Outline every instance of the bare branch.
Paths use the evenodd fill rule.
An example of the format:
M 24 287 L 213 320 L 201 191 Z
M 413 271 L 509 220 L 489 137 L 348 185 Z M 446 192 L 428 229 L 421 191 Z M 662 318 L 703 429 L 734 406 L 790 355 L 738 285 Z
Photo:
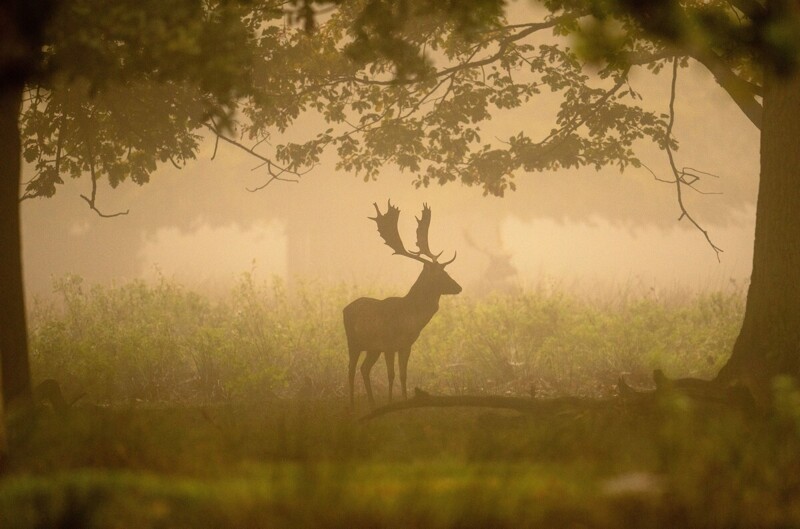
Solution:
M 111 214 L 106 214 L 100 211 L 96 206 L 97 176 L 95 171 L 94 162 L 91 158 L 91 152 L 90 154 L 90 171 L 92 187 L 91 192 L 91 198 L 88 197 L 82 194 L 79 196 L 85 201 L 86 201 L 90 209 L 97 213 L 101 218 L 111 218 L 129 214 L 129 210 L 124 211 Z
M 684 184 L 697 193 L 707 195 L 719 195 L 723 194 L 722 192 L 704 191 L 697 188 L 693 185 L 701 180 L 700 174 L 714 177 L 715 178 L 719 178 L 719 176 L 706 172 L 687 167 L 683 167 L 680 172 L 680 177 Z
M 176 162 L 171 155 L 168 155 L 168 158 L 174 167 L 180 170 L 183 169 L 184 166 L 182 166 L 177 163 Z
M 55 169 L 56 175 L 60 175 L 60 166 L 62 150 L 63 140 L 65 134 L 66 122 L 66 112 L 63 112 L 60 121 L 58 132 L 56 155 L 55 164 Z
M 270 177 L 267 182 L 262 185 L 255 188 L 245 188 L 251 192 L 256 192 L 266 187 L 274 181 L 292 182 L 297 183 L 300 177 L 309 171 L 300 172 L 288 169 L 287 167 L 283 167 L 276 164 L 270 159 L 262 155 L 254 150 L 255 147 L 248 147 L 236 140 L 226 136 L 219 131 L 212 119 L 211 124 L 206 123 L 205 126 L 215 134 L 217 143 L 220 139 L 244 151 L 263 162 L 259 167 L 266 165 Z M 287 178 L 281 175 L 287 173 L 297 176 L 299 178 Z M 260 144 L 263 140 L 260 140 L 256 145 Z M 214 155 L 216 155 L 216 144 L 215 149 Z
M 299 183 L 299 179 L 290 179 L 281 177 L 281 174 L 286 170 L 282 170 L 277 173 L 274 172 L 273 167 L 270 162 L 264 162 L 257 167 L 252 169 L 255 170 L 267 164 L 267 170 L 271 177 L 263 184 L 254 188 L 244 188 L 250 192 L 255 192 L 259 191 L 263 189 L 275 181 L 281 181 L 286 182 Z M 314 166 L 308 169 L 310 171 Z
M 219 135 L 215 134 L 215 141 L 213 155 L 212 153 L 211 160 L 213 161 L 215 158 L 218 150 L 219 142 Z
M 723 250 L 714 244 L 708 233 L 691 215 L 686 208 L 683 201 L 682 190 L 682 185 L 689 185 L 684 180 L 684 175 L 677 168 L 670 143 L 675 119 L 674 102 L 675 102 L 677 78 L 678 64 L 678 57 L 673 58 L 673 67 L 669 107 L 669 119 L 666 131 L 666 137 L 665 146 L 670 166 L 675 178 L 674 183 L 676 187 L 677 200 L 681 211 L 681 214 L 678 220 L 686 218 L 703 234 L 708 243 L 715 252 L 718 262 L 720 259 L 720 254 Z
M 32 193 L 28 191 L 26 191 L 20 197 L 18 201 L 21 203 L 26 200 L 32 199 L 34 198 L 38 198 L 40 195 L 36 193 Z
M 652 169 L 642 162 L 640 162 L 641 166 L 645 168 L 653 177 L 655 180 L 664 183 L 674 184 L 674 180 L 669 180 L 658 177 L 654 171 Z

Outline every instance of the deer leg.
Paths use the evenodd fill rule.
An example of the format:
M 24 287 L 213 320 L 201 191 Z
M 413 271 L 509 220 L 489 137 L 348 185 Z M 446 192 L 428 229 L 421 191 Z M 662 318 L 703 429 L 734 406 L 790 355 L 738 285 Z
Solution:
M 374 405 L 374 399 L 371 386 L 370 377 L 370 371 L 380 356 L 380 351 L 368 351 L 365 359 L 361 366 L 361 371 L 367 394 L 370 405 Z
M 349 352 L 349 358 L 348 375 L 349 387 L 350 405 L 354 410 L 354 379 L 357 365 L 360 354 L 360 351 L 355 351 L 351 349 Z
M 400 380 L 403 400 L 407 398 L 407 390 L 406 386 L 407 374 L 407 367 L 410 354 L 410 347 L 399 351 L 399 362 Z
M 392 397 L 394 377 L 395 377 L 394 364 L 395 352 L 387 352 L 384 353 L 386 365 L 388 381 L 388 398 L 389 402 L 392 402 Z

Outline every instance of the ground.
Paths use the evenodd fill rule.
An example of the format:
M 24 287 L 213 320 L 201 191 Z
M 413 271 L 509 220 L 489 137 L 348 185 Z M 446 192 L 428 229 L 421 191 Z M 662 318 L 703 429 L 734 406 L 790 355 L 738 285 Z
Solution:
M 651 408 L 616 407 L 544 417 L 475 410 L 413 410 L 363 422 L 345 409 L 343 401 L 277 400 L 259 404 L 169 407 L 137 405 L 121 407 L 75 407 L 63 416 L 43 412 L 35 422 L 15 425 L 16 456 L 8 473 L 0 481 L 0 527 L 29 528 L 54 527 L 499 527 L 794 526 L 800 522 L 800 394 L 789 386 L 779 389 L 781 409 L 768 418 L 754 418 L 732 410 L 701 407 L 680 395 L 667 396 Z

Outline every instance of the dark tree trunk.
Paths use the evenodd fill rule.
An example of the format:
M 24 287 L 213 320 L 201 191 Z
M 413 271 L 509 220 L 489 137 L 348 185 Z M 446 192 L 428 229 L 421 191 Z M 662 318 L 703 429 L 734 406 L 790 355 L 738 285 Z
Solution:
M 28 356 L 27 332 L 22 273 L 19 203 L 19 191 L 21 171 L 21 148 L 18 122 L 23 89 L 22 82 L 7 82 L 0 84 L 0 363 L 2 374 L 2 395 L 7 404 L 17 399 L 28 399 L 31 394 L 31 386 Z
M 13 405 L 15 401 L 29 402 L 32 395 L 28 354 L 27 331 L 22 272 L 19 195 L 21 179 L 21 145 L 19 119 L 24 86 L 38 68 L 45 24 L 55 7 L 55 0 L 5 0 L 0 3 L 0 372 L 1 392 L 6 405 Z
M 748 293 L 744 321 L 730 359 L 718 375 L 718 380 L 725 383 L 737 383 L 746 386 L 757 400 L 763 403 L 769 400 L 772 379 L 777 375 L 800 376 L 800 74 L 788 79 L 774 79 L 765 86 L 761 135 L 761 171 L 757 209 L 752 277 Z

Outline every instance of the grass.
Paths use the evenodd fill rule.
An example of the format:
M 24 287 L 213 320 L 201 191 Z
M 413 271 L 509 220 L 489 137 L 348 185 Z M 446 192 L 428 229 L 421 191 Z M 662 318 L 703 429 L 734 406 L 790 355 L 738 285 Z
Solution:
M 0 527 L 28 528 L 53 527 L 433 527 L 672 526 L 707 527 L 796 526 L 800 518 L 800 393 L 790 386 L 778 389 L 784 402 L 770 419 L 753 420 L 731 412 L 703 409 L 677 395 L 658 404 L 658 412 L 609 410 L 555 417 L 529 417 L 472 410 L 422 410 L 364 423 L 354 420 L 338 404 L 324 401 L 271 400 L 259 406 L 221 405 L 206 407 L 78 407 L 65 416 L 42 416 L 35 425 L 15 426 L 15 457 L 9 472 L 0 482 Z
M 86 392 L 86 402 L 103 404 L 139 401 L 185 403 L 292 398 L 339 398 L 345 393 L 346 349 L 341 310 L 347 303 L 366 292 L 355 287 L 302 284 L 290 289 L 279 281 L 257 285 L 247 274 L 228 295 L 213 300 L 164 279 L 153 285 L 138 281 L 116 286 L 85 286 L 79 277 L 65 277 L 54 285 L 60 300 L 36 304 L 31 315 L 31 351 L 36 378 L 57 378 L 69 395 Z M 610 300 L 593 301 L 574 296 L 565 291 L 539 289 L 472 298 L 465 295 L 443 298 L 440 311 L 423 332 L 412 351 L 409 370 L 411 383 L 432 392 L 452 394 L 529 394 L 532 388 L 539 395 L 608 395 L 622 372 L 632 384 L 650 384 L 653 369 L 660 368 L 670 377 L 711 377 L 726 360 L 742 320 L 743 293 L 738 291 L 657 298 L 651 295 L 633 296 L 624 292 Z M 380 361 L 372 375 L 379 392 L 386 393 L 384 363 Z
M 278 283 L 256 285 L 246 276 L 228 296 L 212 300 L 169 282 L 86 288 L 78 278 L 65 278 L 56 286 L 62 297 L 57 303 L 38 305 L 32 315 L 32 347 L 36 377 L 62 380 L 68 399 L 83 391 L 87 394 L 64 416 L 44 410 L 34 418 L 10 417 L 13 458 L 0 483 L 0 528 L 91 527 L 103 528 L 440 527 L 800 527 L 800 391 L 787 381 L 776 381 L 774 411 L 758 418 L 669 394 L 648 408 L 615 407 L 543 417 L 479 410 L 416 410 L 361 423 L 346 407 L 344 384 L 345 357 L 339 310 L 356 295 L 352 288 L 308 285 L 291 290 Z M 434 393 L 511 393 L 608 395 L 620 371 L 643 386 L 656 366 L 675 376 L 709 376 L 725 358 L 741 318 L 742 293 L 717 293 L 661 299 L 643 295 L 591 301 L 559 292 L 527 291 L 476 299 L 448 298 L 415 347 L 410 366 L 411 383 Z M 372 373 L 379 397 L 385 395 L 380 372 Z

